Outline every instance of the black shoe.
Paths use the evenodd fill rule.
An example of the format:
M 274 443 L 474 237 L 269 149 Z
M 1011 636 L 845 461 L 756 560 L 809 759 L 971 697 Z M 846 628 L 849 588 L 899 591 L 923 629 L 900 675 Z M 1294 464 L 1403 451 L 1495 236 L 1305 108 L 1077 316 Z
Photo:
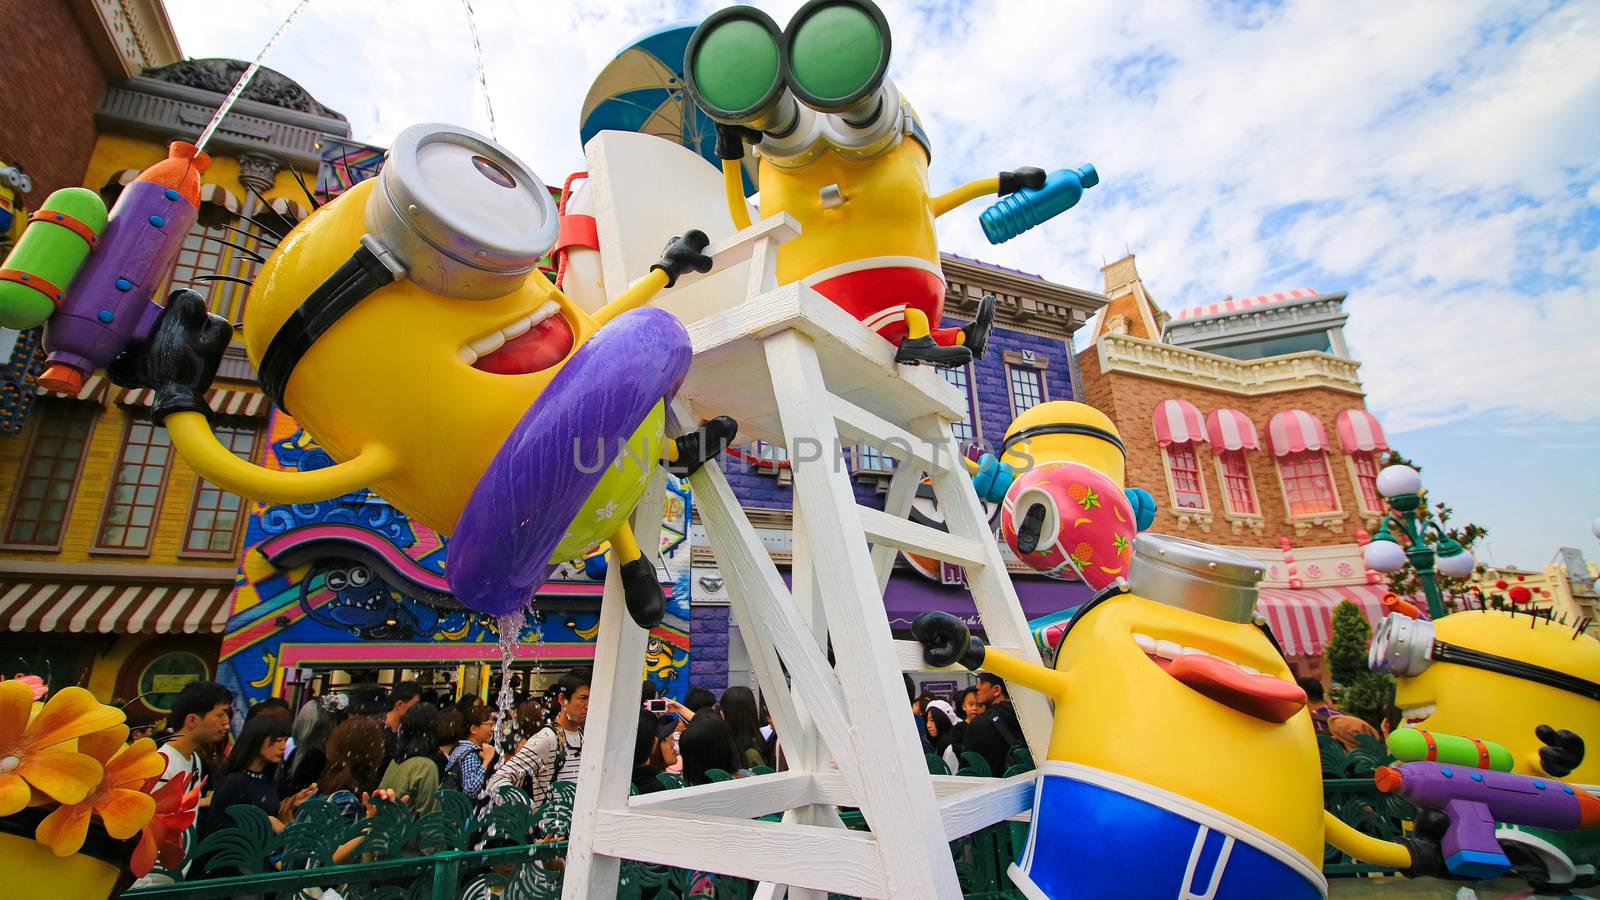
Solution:
M 938 344 L 930 335 L 917 338 L 906 338 L 899 344 L 895 359 L 897 363 L 912 365 L 928 364 L 942 368 L 954 368 L 964 366 L 971 362 L 973 355 L 971 350 L 964 346 L 949 346 Z
M 680 478 L 686 478 L 698 470 L 703 464 L 726 450 L 737 435 L 738 426 L 735 420 L 727 416 L 719 416 L 707 422 L 695 431 L 675 439 L 678 455 L 677 461 L 663 465 L 669 473 Z
M 639 627 L 648 629 L 660 624 L 665 616 L 666 600 L 653 567 L 647 559 L 642 557 L 622 566 L 620 573 L 627 608 L 631 617 Z
M 1024 554 L 1033 553 L 1037 548 L 1041 537 L 1041 533 L 1046 511 L 1044 506 L 1036 503 L 1029 506 L 1021 524 L 1017 529 L 1017 550 Z
M 986 293 L 982 297 L 977 314 L 974 320 L 962 328 L 963 338 L 963 345 L 969 349 L 973 359 L 980 359 L 984 357 L 987 345 L 992 329 L 997 303 L 995 295 Z

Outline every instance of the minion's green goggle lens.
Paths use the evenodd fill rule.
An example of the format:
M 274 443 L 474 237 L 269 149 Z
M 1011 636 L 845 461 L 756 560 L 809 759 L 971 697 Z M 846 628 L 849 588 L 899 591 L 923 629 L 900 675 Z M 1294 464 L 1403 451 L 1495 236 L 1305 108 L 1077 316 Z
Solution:
M 730 17 L 718 22 L 708 22 L 690 49 L 691 58 L 687 70 L 695 92 L 711 114 L 729 115 L 749 111 L 760 106 L 774 93 L 781 78 L 780 49 L 774 34 L 758 20 L 742 17 Z
M 846 1 L 809 4 L 799 12 L 786 30 L 791 80 L 799 96 L 810 105 L 828 111 L 847 106 L 877 89 L 887 68 L 890 45 L 887 30 L 877 9 L 867 4 Z

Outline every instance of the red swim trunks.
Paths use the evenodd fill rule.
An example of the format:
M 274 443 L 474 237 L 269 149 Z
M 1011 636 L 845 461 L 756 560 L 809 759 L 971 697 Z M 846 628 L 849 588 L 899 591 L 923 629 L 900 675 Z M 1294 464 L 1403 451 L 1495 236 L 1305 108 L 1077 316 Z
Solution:
M 941 345 L 954 346 L 961 329 L 937 327 L 942 317 L 945 285 L 941 274 L 921 268 L 889 265 L 855 270 L 816 281 L 806 280 L 811 287 L 833 301 L 891 343 L 898 345 L 908 335 L 904 312 L 908 307 L 922 311 L 928 318 L 935 341 Z

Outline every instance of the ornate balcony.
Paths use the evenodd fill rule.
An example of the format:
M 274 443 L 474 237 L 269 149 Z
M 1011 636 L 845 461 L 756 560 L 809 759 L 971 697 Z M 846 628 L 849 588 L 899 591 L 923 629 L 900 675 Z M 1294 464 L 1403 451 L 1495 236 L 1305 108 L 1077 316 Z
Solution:
M 1358 376 L 1359 362 L 1319 352 L 1304 352 L 1245 361 L 1124 335 L 1105 334 L 1096 341 L 1102 373 L 1119 372 L 1244 395 L 1256 395 L 1321 387 L 1361 394 L 1363 390 Z

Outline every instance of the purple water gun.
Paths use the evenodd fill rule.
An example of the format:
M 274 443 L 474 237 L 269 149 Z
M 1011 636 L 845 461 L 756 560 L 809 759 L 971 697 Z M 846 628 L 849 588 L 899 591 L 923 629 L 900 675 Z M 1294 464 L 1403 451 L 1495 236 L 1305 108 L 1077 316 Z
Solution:
M 1600 827 L 1600 799 L 1582 789 L 1560 781 L 1489 770 L 1418 761 L 1392 767 L 1380 767 L 1374 774 L 1379 791 L 1396 793 L 1419 807 L 1441 810 L 1451 822 L 1440 844 L 1446 868 L 1454 875 L 1479 879 L 1497 877 L 1513 867 L 1495 836 L 1497 822 L 1560 830 Z
M 75 395 L 94 371 L 107 365 L 132 343 L 146 338 L 162 308 L 153 301 L 154 292 L 170 273 L 178 251 L 198 217 L 201 174 L 209 168 L 211 158 L 189 142 L 171 142 L 168 158 L 146 169 L 124 189 L 111 211 L 99 245 L 72 281 L 70 289 L 48 321 L 45 339 L 48 366 L 37 380 L 44 389 Z

